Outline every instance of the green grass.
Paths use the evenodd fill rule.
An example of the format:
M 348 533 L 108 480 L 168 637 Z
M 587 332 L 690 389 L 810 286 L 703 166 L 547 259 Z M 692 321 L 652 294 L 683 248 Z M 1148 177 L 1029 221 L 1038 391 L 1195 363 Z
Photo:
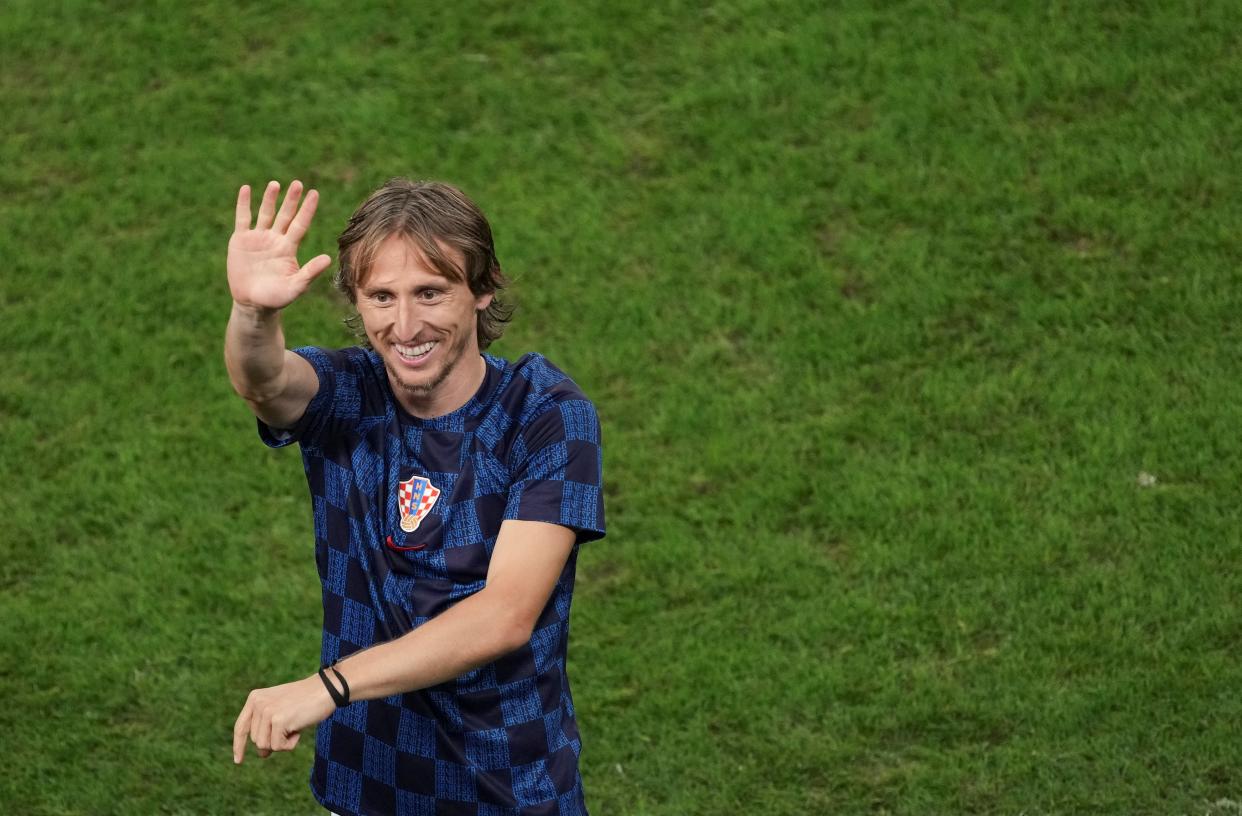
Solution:
M 410 12 L 379 4 L 61 3 L 11 0 L 0 13 L 0 246 L 6 266 L 0 277 L 0 516 L 0 801 L 11 814 L 310 813 L 309 749 L 233 767 L 229 731 L 248 689 L 305 676 L 317 660 L 319 612 L 306 491 L 297 454 L 265 451 L 224 373 L 221 350 L 229 303 L 223 263 L 237 185 L 300 177 L 323 195 L 305 255 L 329 251 L 351 210 L 389 175 L 441 178 L 461 184 L 488 212 L 521 309 L 498 353 L 539 350 L 570 372 L 598 404 L 604 421 L 609 538 L 583 551 L 570 654 L 588 803 L 596 814 L 1014 813 L 1237 813 L 1242 795 L 1242 667 L 1240 323 L 1242 76 L 1238 11 L 1229 3 L 1028 4 L 909 3 L 438 4 Z M 343 308 L 323 280 L 285 316 L 291 343 L 346 344 Z

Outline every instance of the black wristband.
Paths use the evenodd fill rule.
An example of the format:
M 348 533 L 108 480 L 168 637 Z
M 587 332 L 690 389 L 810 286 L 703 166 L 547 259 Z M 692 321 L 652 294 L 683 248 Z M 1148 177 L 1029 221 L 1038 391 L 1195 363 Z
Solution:
M 344 706 L 350 704 L 350 698 L 351 694 L 349 686 L 345 678 L 334 665 L 328 666 L 340 681 L 343 691 Z
M 343 678 L 337 670 L 333 667 L 321 667 L 317 673 L 330 695 L 335 704 L 339 708 L 348 705 L 349 689 Z M 344 693 L 337 690 L 329 680 L 325 672 L 325 668 L 332 668 L 344 688 Z

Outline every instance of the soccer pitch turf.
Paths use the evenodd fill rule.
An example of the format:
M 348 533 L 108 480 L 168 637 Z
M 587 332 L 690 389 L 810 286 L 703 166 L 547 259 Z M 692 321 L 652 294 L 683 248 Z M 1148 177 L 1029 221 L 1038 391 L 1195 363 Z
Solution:
M 220 360 L 229 303 L 223 263 L 237 185 L 300 178 L 323 196 L 304 256 L 328 252 L 353 207 L 390 175 L 458 182 L 488 212 L 519 309 L 496 354 L 538 350 L 570 373 L 598 405 L 603 420 L 608 538 L 583 548 L 569 654 L 588 805 L 598 814 L 1015 813 L 1236 813 L 1242 794 L 1239 543 L 1240 382 L 1239 14 L 1233 4 L 854 4 L 788 3 L 357 6 L 12 2 L 0 9 L 2 225 L 0 416 L 0 617 L 1 804 L 18 814 L 311 812 L 308 740 L 295 753 L 233 767 L 229 731 L 249 688 L 303 677 L 317 667 L 320 613 L 305 485 L 297 453 L 264 450 Z M 343 307 L 323 279 L 284 318 L 290 344 L 346 345 Z

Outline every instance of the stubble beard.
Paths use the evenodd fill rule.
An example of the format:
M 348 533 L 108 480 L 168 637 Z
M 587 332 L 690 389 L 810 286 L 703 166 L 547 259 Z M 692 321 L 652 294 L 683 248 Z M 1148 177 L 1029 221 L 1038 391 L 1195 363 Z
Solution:
M 398 376 L 392 365 L 386 364 L 390 380 L 398 385 L 401 390 L 418 398 L 428 397 L 447 380 L 461 358 L 469 338 L 463 335 L 448 352 L 445 362 L 432 380 L 422 383 L 408 383 Z

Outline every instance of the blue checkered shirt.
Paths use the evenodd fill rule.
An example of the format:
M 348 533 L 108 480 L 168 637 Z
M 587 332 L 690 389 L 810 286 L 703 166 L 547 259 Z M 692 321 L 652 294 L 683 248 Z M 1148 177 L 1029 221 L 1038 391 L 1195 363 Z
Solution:
M 373 644 L 397 638 L 484 587 L 490 558 L 503 519 L 537 520 L 573 528 L 580 543 L 604 536 L 599 422 L 593 405 L 570 378 L 537 353 L 513 363 L 485 354 L 486 378 L 473 399 L 449 415 L 423 420 L 406 413 L 393 397 L 381 357 L 369 349 L 295 349 L 317 370 L 320 386 L 299 423 L 286 431 L 259 424 L 261 438 L 273 448 L 299 442 L 313 505 L 317 563 L 324 606 L 322 662 L 327 664 Z M 578 761 L 581 745 L 566 670 L 569 615 L 578 549 L 576 545 L 526 646 L 438 686 L 341 707 L 318 727 L 311 788 L 319 803 L 340 814 L 585 815 Z M 400 521 L 418 510 L 402 503 L 398 483 L 423 476 L 440 492 L 413 532 L 404 532 Z

